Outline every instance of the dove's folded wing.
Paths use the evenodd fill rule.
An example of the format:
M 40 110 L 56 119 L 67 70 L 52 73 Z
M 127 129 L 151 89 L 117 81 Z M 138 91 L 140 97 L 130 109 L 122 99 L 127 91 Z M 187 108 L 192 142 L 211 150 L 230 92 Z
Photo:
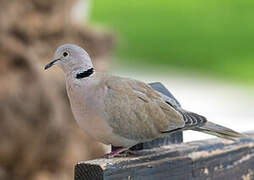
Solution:
M 185 123 L 182 115 L 171 106 L 164 101 L 161 95 L 154 90 L 148 85 L 139 81 L 134 80 L 126 78 L 111 76 L 105 81 L 105 85 L 107 88 L 104 99 L 105 103 L 105 111 L 108 118 L 109 123 L 115 133 L 127 138 L 132 139 L 148 140 L 160 136 L 162 132 L 167 131 L 172 131 L 184 127 Z

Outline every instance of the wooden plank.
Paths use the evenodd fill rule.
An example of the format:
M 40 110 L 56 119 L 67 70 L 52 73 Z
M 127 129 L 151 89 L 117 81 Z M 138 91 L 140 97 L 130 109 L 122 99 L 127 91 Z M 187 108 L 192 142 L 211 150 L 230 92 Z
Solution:
M 148 149 L 137 151 L 137 155 L 123 158 L 101 159 L 83 162 L 76 165 L 75 170 L 75 180 L 97 179 L 110 180 L 116 179 L 147 180 L 158 179 L 163 180 L 180 179 L 187 180 L 214 179 L 218 180 L 222 179 L 239 180 L 237 179 L 249 180 L 254 178 L 254 138 L 245 138 L 235 142 L 219 139 L 213 139 L 202 141 L 197 141 L 189 143 L 175 144 L 170 145 L 158 148 Z M 254 132 L 249 134 L 254 137 Z

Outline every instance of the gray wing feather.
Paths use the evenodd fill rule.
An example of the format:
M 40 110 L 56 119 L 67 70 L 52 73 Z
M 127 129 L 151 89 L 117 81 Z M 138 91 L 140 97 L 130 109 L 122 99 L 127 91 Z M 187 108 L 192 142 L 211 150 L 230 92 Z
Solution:
M 160 95 L 149 86 L 146 84 L 138 81 L 125 78 L 111 77 L 104 83 L 108 89 L 105 95 L 105 111 L 109 119 L 109 124 L 112 128 L 115 133 L 124 137 L 137 140 L 137 139 L 142 140 L 152 139 L 156 137 L 160 136 L 162 131 L 178 129 L 179 128 L 184 127 L 184 122 L 183 118 L 180 113 L 166 103 L 164 101 Z
M 157 91 L 162 97 L 163 101 L 170 105 L 172 107 L 182 115 L 185 123 L 185 126 L 182 128 L 179 129 L 192 129 L 192 128 L 201 126 L 208 121 L 207 120 L 205 117 L 192 112 L 187 111 L 183 109 L 182 109 L 180 104 L 174 96 L 168 91 L 170 94 L 170 96 L 165 95 L 165 94 L 160 91 L 159 92 Z M 167 130 L 166 132 L 168 132 Z

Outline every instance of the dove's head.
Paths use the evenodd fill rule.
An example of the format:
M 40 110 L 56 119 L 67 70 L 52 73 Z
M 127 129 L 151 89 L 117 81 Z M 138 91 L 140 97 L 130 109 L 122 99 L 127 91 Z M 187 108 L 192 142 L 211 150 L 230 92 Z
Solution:
M 89 76 L 93 71 L 93 65 L 89 56 L 87 52 L 79 46 L 71 44 L 64 44 L 57 49 L 54 55 L 54 59 L 49 63 L 45 66 L 45 70 L 49 68 L 54 65 L 60 66 L 59 67 L 67 74 L 72 73 L 70 74 L 76 73 L 77 75 L 80 74 L 86 76 L 85 75 Z

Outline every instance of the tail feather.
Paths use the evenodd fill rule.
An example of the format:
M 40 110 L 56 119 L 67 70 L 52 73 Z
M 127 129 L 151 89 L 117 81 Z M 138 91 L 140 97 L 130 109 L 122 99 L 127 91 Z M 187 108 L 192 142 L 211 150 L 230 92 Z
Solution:
M 246 135 L 239 133 L 233 130 L 223 126 L 207 121 L 206 123 L 199 127 L 197 127 L 194 129 L 192 130 L 198 131 L 219 137 L 226 139 L 232 140 L 236 140 L 236 138 L 240 138 L 247 137 Z

